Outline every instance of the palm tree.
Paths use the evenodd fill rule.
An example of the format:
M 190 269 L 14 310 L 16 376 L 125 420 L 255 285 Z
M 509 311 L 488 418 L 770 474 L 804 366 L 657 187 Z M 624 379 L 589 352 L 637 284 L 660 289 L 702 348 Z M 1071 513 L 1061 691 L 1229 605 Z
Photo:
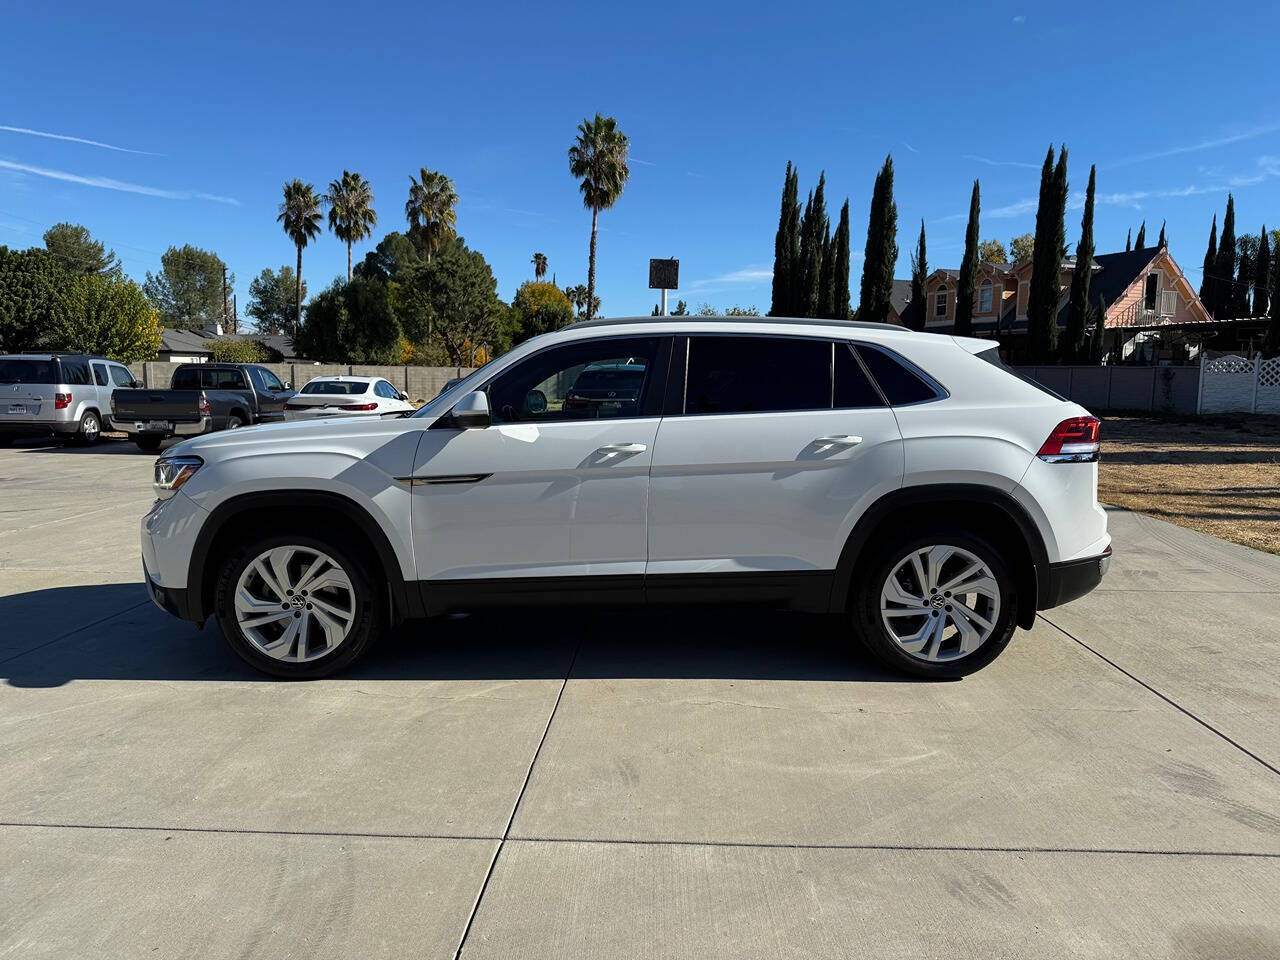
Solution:
M 418 180 L 411 176 L 411 185 L 408 199 L 405 205 L 405 214 L 410 226 L 423 231 L 427 244 L 427 259 L 430 264 L 433 252 L 438 250 L 444 239 L 455 235 L 456 215 L 454 208 L 459 201 L 453 182 L 442 173 L 422 167 Z
M 332 181 L 323 200 L 329 204 L 328 223 L 333 233 L 347 245 L 348 262 L 347 269 L 347 283 L 352 281 L 352 244 L 369 237 L 378 219 L 372 206 L 374 198 L 369 182 L 359 174 L 344 170 L 341 179 Z
M 278 222 L 282 223 L 284 231 L 296 245 L 297 253 L 295 312 L 295 324 L 294 333 L 296 337 L 300 324 L 302 277 L 302 251 L 309 241 L 319 235 L 323 218 L 321 212 L 321 199 L 315 192 L 313 184 L 305 184 L 298 178 L 284 184 L 283 192 L 284 198 L 279 208 Z
M 546 255 L 540 252 L 534 252 L 531 262 L 534 266 L 535 274 L 535 280 L 540 281 L 544 278 L 547 271 L 548 261 Z
M 568 153 L 570 173 L 579 180 L 585 206 L 592 210 L 592 222 L 586 302 L 586 319 L 594 315 L 598 212 L 607 209 L 618 200 L 629 177 L 627 162 L 629 140 L 618 128 L 614 117 L 602 117 L 598 112 L 593 120 L 585 119 L 578 127 L 578 138 Z

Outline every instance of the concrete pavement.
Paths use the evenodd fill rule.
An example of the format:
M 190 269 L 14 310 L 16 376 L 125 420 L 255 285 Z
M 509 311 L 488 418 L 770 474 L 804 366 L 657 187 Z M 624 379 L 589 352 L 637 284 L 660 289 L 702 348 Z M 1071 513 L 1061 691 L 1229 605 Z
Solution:
M 885 674 L 819 619 L 781 614 L 633 612 L 613 620 L 553 612 L 410 624 L 346 677 L 311 684 L 273 684 L 240 665 L 210 624 L 202 633 L 153 609 L 141 588 L 136 523 L 149 504 L 151 458 L 121 442 L 86 451 L 27 445 L 0 453 L 0 956 L 405 957 L 694 957 L 1280 957 L 1280 560 L 1130 513 L 1112 513 L 1117 558 L 1102 590 L 1046 615 L 986 671 L 958 683 L 918 684 Z

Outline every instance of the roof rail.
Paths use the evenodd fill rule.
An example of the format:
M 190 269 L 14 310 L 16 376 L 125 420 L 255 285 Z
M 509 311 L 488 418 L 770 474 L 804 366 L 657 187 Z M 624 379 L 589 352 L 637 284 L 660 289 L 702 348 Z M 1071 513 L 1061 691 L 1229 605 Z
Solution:
M 895 329 L 905 332 L 912 332 L 907 328 L 893 324 L 829 319 L 761 316 L 696 316 L 692 315 L 672 316 L 648 316 L 601 318 L 577 321 L 562 329 L 616 325 L 624 324 L 688 322 L 697 323 L 705 322 L 754 323 L 765 325 L 815 325 L 865 329 Z

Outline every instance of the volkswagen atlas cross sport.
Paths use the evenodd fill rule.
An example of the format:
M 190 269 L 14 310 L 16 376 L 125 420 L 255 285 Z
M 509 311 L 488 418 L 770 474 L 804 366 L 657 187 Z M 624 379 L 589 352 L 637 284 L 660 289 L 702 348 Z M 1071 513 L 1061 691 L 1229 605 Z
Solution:
M 404 619 L 501 604 L 766 603 L 842 617 L 845 630 L 893 668 L 925 677 L 953 677 L 981 669 L 1007 646 L 1016 627 L 1031 628 L 1036 612 L 1080 596 L 1098 584 L 1112 556 L 1105 515 L 1096 500 L 1099 422 L 1083 409 L 1005 368 L 992 341 L 913 332 L 887 325 L 806 320 L 657 318 L 592 320 L 529 340 L 463 379 L 405 419 L 341 418 L 274 425 L 195 438 L 171 448 L 155 465 L 156 503 L 142 521 L 143 568 L 151 596 L 162 609 L 199 624 L 214 616 L 234 650 L 251 665 L 281 678 L 321 678 L 351 665 L 392 625 Z

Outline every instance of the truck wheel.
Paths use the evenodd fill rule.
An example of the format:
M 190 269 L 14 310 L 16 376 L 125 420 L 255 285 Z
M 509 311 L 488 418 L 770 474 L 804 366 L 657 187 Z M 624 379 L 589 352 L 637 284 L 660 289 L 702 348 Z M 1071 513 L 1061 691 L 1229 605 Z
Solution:
M 231 414 L 228 418 L 226 429 L 230 430 L 239 428 L 245 426 L 244 420 L 237 414 Z
M 1016 579 L 1000 548 L 980 536 L 962 529 L 939 529 L 916 532 L 879 548 L 863 567 L 850 612 L 859 636 L 874 655 L 891 668 L 921 677 L 952 678 L 974 673 L 994 660 L 1006 648 L 1014 632 L 1017 602 Z
M 241 658 L 262 672 L 284 679 L 311 679 L 329 676 L 347 668 L 366 652 L 384 630 L 387 620 L 387 599 L 372 573 L 372 565 L 358 548 L 336 537 L 319 538 L 301 533 L 280 533 L 255 537 L 237 546 L 220 566 L 215 593 L 215 613 L 223 635 Z
M 135 442 L 139 449 L 146 452 L 158 452 L 163 441 L 163 437 L 155 436 L 136 436 Z
M 81 417 L 77 431 L 73 438 L 73 442 L 85 446 L 91 446 L 97 443 L 101 436 L 101 422 L 97 413 L 93 411 L 86 411 Z

